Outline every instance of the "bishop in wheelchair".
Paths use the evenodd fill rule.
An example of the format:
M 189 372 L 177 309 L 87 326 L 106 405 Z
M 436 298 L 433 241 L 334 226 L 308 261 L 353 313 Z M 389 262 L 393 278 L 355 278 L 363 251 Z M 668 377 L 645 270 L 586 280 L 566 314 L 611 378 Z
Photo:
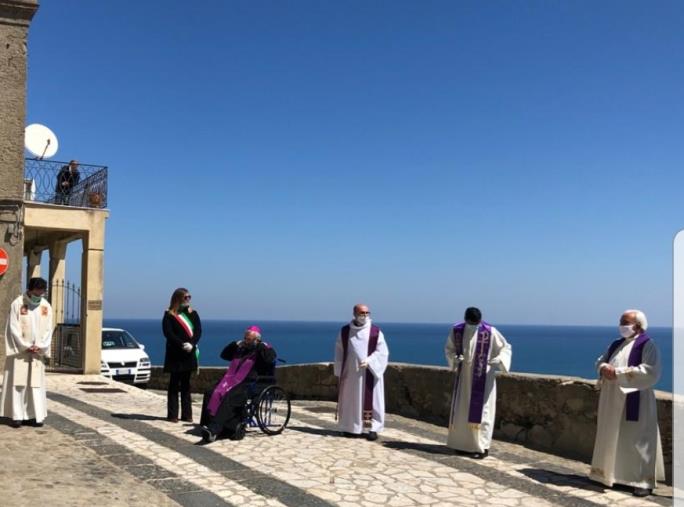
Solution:
M 202 427 L 202 438 L 207 443 L 215 441 L 218 436 L 226 436 L 234 441 L 244 438 L 248 423 L 258 427 L 265 433 L 271 435 L 280 433 L 288 422 L 290 413 L 289 400 L 282 389 L 276 386 L 274 374 L 276 353 L 272 347 L 261 340 L 261 329 L 257 326 L 251 326 L 246 329 L 243 340 L 234 341 L 224 348 L 220 357 L 230 363 L 227 372 L 214 388 L 205 392 L 200 423 Z

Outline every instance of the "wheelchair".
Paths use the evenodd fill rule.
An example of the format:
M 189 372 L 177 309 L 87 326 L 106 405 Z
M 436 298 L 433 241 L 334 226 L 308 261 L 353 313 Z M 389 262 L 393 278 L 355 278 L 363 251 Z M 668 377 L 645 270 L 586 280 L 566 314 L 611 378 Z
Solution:
M 264 433 L 270 436 L 280 434 L 287 427 L 291 414 L 291 405 L 289 397 L 283 389 L 276 385 L 274 376 L 261 376 L 248 386 L 248 399 L 243 411 L 243 422 L 237 431 L 244 434 L 247 428 L 258 428 Z

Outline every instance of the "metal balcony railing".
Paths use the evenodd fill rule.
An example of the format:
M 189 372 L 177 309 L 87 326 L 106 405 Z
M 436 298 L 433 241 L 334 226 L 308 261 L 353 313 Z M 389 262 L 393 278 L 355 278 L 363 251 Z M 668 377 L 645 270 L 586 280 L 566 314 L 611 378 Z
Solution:
M 25 159 L 24 188 L 24 200 L 65 206 L 93 208 L 107 208 L 107 167 L 79 163 L 74 170 L 70 170 L 69 163 L 49 160 Z

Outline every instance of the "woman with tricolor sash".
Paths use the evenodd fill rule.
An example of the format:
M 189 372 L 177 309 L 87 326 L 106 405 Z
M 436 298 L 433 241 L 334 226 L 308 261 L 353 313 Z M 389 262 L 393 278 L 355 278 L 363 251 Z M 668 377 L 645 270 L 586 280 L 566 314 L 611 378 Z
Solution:
M 197 346 L 201 336 L 201 322 L 198 313 L 190 307 L 191 296 L 188 290 L 184 288 L 178 288 L 172 294 L 169 307 L 163 316 L 162 325 L 163 333 L 166 339 L 166 350 L 164 364 L 164 372 L 170 374 L 168 389 L 167 418 L 170 422 L 178 422 L 179 404 L 178 400 L 180 393 L 181 420 L 192 423 L 192 409 L 190 389 L 190 375 L 198 369 Z

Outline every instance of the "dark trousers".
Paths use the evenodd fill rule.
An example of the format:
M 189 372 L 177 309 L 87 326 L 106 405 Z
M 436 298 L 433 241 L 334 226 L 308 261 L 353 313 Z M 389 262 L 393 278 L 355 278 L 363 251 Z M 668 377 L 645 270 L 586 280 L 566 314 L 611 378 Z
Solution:
M 180 392 L 181 410 L 181 420 L 192 420 L 192 409 L 190 389 L 190 381 L 191 371 L 184 372 L 170 373 L 169 383 L 167 393 L 167 417 L 170 419 L 177 419 L 179 410 L 178 401 Z
M 212 395 L 213 389 L 206 391 L 204 395 L 202 414 L 200 424 L 207 426 L 214 433 L 218 435 L 223 434 L 231 435 L 242 421 L 244 417 L 245 407 L 247 400 L 247 386 L 241 384 L 234 387 L 223 399 L 215 416 L 208 413 L 207 406 Z

